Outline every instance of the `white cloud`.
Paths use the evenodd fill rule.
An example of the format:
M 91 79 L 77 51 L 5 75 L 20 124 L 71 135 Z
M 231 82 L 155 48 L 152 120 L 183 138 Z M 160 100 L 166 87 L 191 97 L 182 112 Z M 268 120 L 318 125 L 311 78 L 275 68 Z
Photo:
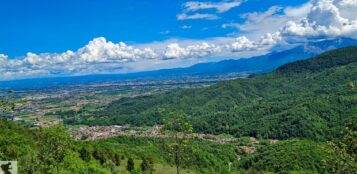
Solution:
M 307 15 L 301 19 L 297 21 L 289 21 L 283 28 L 281 32 L 285 35 L 291 35 L 307 37 L 312 36 L 323 36 L 332 37 L 341 36 L 357 38 L 357 17 L 356 13 L 357 9 L 357 0 L 317 0 L 313 1 L 310 9 Z
M 192 19 L 190 20 L 195 19 L 205 19 L 212 20 L 219 19 L 219 17 L 217 15 L 213 14 L 208 14 L 198 13 L 187 15 L 189 14 L 183 13 L 182 14 L 178 14 L 177 17 L 178 20 L 187 20 Z
M 263 12 L 255 12 L 243 14 L 240 16 L 246 21 L 242 23 L 231 23 L 223 24 L 221 28 L 234 27 L 240 30 L 239 31 L 252 38 L 270 33 L 280 32 L 283 39 L 289 40 L 292 39 L 306 39 L 306 37 L 340 37 L 338 36 L 357 38 L 357 17 L 356 13 L 357 9 L 357 0 L 312 0 L 302 5 L 295 7 L 282 7 L 274 6 Z
M 226 24 L 222 24 L 222 28 L 227 28 L 231 27 L 238 28 L 242 25 L 241 24 L 235 23 L 224 23 Z
M 264 45 L 270 47 L 268 46 L 272 47 L 276 45 L 281 41 L 282 41 L 282 37 L 280 32 L 276 32 L 274 33 L 267 33 L 262 37 L 261 38 L 259 42 L 260 45 Z
M 202 42 L 204 43 L 190 45 L 185 47 L 181 47 L 178 43 L 175 43 L 169 44 L 163 54 L 164 58 L 170 59 L 173 58 L 194 58 L 207 56 L 212 54 L 220 52 L 221 50 L 220 46 L 212 45 L 214 44 L 209 44 L 205 42 Z
M 284 8 L 280 7 L 281 6 L 271 6 L 267 11 L 260 13 L 256 12 L 250 13 L 248 13 L 241 15 L 242 18 L 247 19 L 248 22 L 260 23 L 267 19 L 267 18 L 275 15 Z
M 231 44 L 225 47 L 228 47 L 231 51 L 235 52 L 252 51 L 264 51 L 269 49 L 273 47 L 279 43 L 282 39 L 280 33 L 278 32 L 274 33 L 268 33 L 263 36 L 257 41 L 254 41 L 256 42 L 250 40 L 244 36 L 243 36 L 236 38 L 234 42 L 230 43 Z
M 256 12 L 246 13 L 239 16 L 246 21 L 243 23 L 233 23 L 223 24 L 221 28 L 225 28 L 232 27 L 237 28 L 240 32 L 244 32 L 247 35 L 254 37 L 259 37 L 268 33 L 273 33 L 280 30 L 280 28 L 286 24 L 290 20 L 296 20 L 301 18 L 298 16 L 305 16 L 301 13 L 305 13 L 304 11 L 306 8 L 304 4 L 303 6 L 297 7 L 292 8 L 292 7 L 285 8 L 278 6 L 271 6 L 268 10 L 261 12 Z
M 105 38 L 101 37 L 92 40 L 85 46 L 79 49 L 75 52 L 69 50 L 63 53 L 45 53 L 39 54 L 29 53 L 28 52 L 24 58 L 9 59 L 7 56 L 0 54 L 0 60 L 2 63 L 0 67 L 0 78 L 19 78 L 30 77 L 38 75 L 54 75 L 79 74 L 85 74 L 103 71 L 111 72 L 113 67 L 117 68 L 128 62 L 134 62 L 146 59 L 155 59 L 160 56 L 155 51 L 150 48 L 144 48 L 140 49 L 129 46 L 122 42 L 116 44 L 112 42 L 107 42 Z
M 122 42 L 115 44 L 112 42 L 107 42 L 105 38 L 101 37 L 93 40 L 89 42 L 89 44 L 84 47 L 79 49 L 76 53 L 77 60 L 81 62 L 95 62 L 99 63 L 122 62 L 126 62 L 135 61 L 139 59 L 146 58 L 154 58 L 158 56 L 152 49 L 148 48 L 140 49 L 129 46 Z
M 184 6 L 184 11 L 188 12 L 192 12 L 200 10 L 213 9 L 215 9 L 218 13 L 222 13 L 228 11 L 233 8 L 238 6 L 243 2 L 239 1 L 235 0 L 236 1 L 231 1 L 213 2 L 206 2 L 190 1 L 185 3 Z
M 237 52 L 241 51 L 248 50 L 256 49 L 257 47 L 257 45 L 248 39 L 244 36 L 236 38 L 235 42 L 231 43 L 230 48 L 233 50 L 231 51 Z
M 284 16 L 280 15 L 277 14 L 282 10 L 282 7 L 277 6 L 273 6 L 266 11 L 261 13 L 256 12 L 252 13 L 247 13 L 240 16 L 246 21 L 244 24 L 235 26 L 241 31 L 248 32 L 254 32 L 255 35 L 261 35 L 267 32 L 272 32 L 276 31 L 280 27 L 289 19 Z M 258 31 L 264 31 L 262 32 L 256 32 Z
M 290 20 L 300 19 L 307 16 L 308 12 L 309 13 L 312 6 L 312 3 L 310 2 L 308 2 L 306 3 L 296 7 L 288 7 L 284 8 L 284 16 L 290 17 Z
M 179 46 L 179 44 L 175 43 L 173 43 L 168 45 L 164 54 L 166 58 L 178 58 L 186 55 L 187 53 L 185 49 Z
M 230 57 L 237 52 L 241 53 L 248 51 L 260 50 L 264 50 L 274 44 L 275 35 L 268 35 L 261 38 L 267 41 L 254 42 L 245 37 L 240 37 L 236 39 L 228 38 L 220 38 L 205 40 L 207 41 L 181 40 L 158 43 L 153 43 L 144 45 L 130 46 L 122 42 L 116 43 L 111 42 L 102 37 L 96 38 L 91 41 L 86 45 L 76 51 L 69 50 L 62 53 L 40 53 L 42 54 L 27 53 L 24 57 L 14 58 L 8 58 L 5 54 L 0 54 L 0 80 L 36 77 L 42 77 L 72 75 L 81 75 L 97 73 L 120 73 L 131 72 L 139 70 L 145 70 L 145 67 L 136 67 L 134 65 L 152 67 L 156 64 L 168 65 L 164 62 L 184 62 L 187 60 L 193 62 L 202 58 L 206 60 L 210 57 L 225 55 Z
M 235 1 L 230 1 L 212 2 L 208 2 L 190 1 L 183 4 L 183 11 L 182 13 L 177 15 L 177 20 L 200 19 L 202 19 L 215 20 L 220 18 L 215 14 L 216 13 L 222 13 L 226 12 L 235 7 L 239 6 L 243 1 L 237 0 L 233 0 Z M 215 13 L 208 13 L 207 12 L 203 13 L 198 13 L 197 11 L 209 10 L 211 9 L 215 9 Z

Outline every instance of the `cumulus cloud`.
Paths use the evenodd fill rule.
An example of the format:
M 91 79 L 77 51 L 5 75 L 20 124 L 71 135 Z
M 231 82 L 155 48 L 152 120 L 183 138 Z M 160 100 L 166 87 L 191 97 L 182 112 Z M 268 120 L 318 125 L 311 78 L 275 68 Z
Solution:
M 79 49 L 76 53 L 76 60 L 80 62 L 90 62 L 101 63 L 122 62 L 126 62 L 135 61 L 139 59 L 146 58 L 154 58 L 158 56 L 152 49 L 148 48 L 140 49 L 129 46 L 122 42 L 116 44 L 112 42 L 107 42 L 105 38 L 101 37 L 93 40 L 89 42 L 89 44 L 84 47 Z
M 231 46 L 232 51 L 237 52 L 245 50 L 251 50 L 257 48 L 257 45 L 248 39 L 244 36 L 236 38 L 235 42 L 231 43 L 230 48 Z
M 267 33 L 272 33 L 279 32 L 282 38 L 287 40 L 294 39 L 303 39 L 317 37 L 341 37 L 339 36 L 357 38 L 357 17 L 356 13 L 357 9 L 357 0 L 312 0 L 302 5 L 295 7 L 284 7 L 274 6 L 263 12 L 253 12 L 240 15 L 240 17 L 246 22 L 240 23 L 231 23 L 223 24 L 222 28 L 234 27 L 245 33 L 247 36 L 254 37 L 264 35 Z
M 182 58 L 202 57 L 210 55 L 214 53 L 217 53 L 221 51 L 221 50 L 220 46 L 217 46 L 213 44 L 209 44 L 205 42 L 203 42 L 203 43 L 191 45 L 185 47 L 181 47 L 178 43 L 175 43 L 169 44 L 163 54 L 164 58 L 170 59 L 173 58 Z
M 250 40 L 244 36 L 243 36 L 236 38 L 234 42 L 230 43 L 227 47 L 230 48 L 231 51 L 236 52 L 248 51 L 257 50 L 267 50 L 273 47 L 277 44 L 282 40 L 281 36 L 279 32 L 275 32 L 277 33 L 268 33 L 263 36 L 257 41 L 254 41 L 256 42 Z
M 129 46 L 122 42 L 119 43 L 107 42 L 105 38 L 101 37 L 92 40 L 85 46 L 74 52 L 69 50 L 63 53 L 44 53 L 40 54 L 28 53 L 22 58 L 10 59 L 6 56 L 2 54 L 0 56 L 0 61 L 2 61 L 0 68 L 0 78 L 18 78 L 24 75 L 30 77 L 37 75 L 49 75 L 84 74 L 103 71 L 107 71 L 114 65 L 116 69 L 125 63 L 133 62 L 145 59 L 155 59 L 160 56 L 155 51 L 150 48 L 144 48 L 140 49 Z
M 214 14 L 210 14 L 198 13 L 187 15 L 189 14 L 183 13 L 182 14 L 178 14 L 177 17 L 178 20 L 182 20 L 197 19 L 203 19 L 214 20 L 219 18 L 218 16 Z
M 222 13 L 228 11 L 233 8 L 239 6 L 242 2 L 243 1 L 239 1 L 235 0 L 236 1 L 231 1 L 213 2 L 206 2 L 190 1 L 185 3 L 184 6 L 184 11 L 188 12 L 192 12 L 200 10 L 211 9 L 215 9 L 218 13 Z
M 239 30 L 247 33 L 247 35 L 254 36 L 264 35 L 266 33 L 280 32 L 283 37 L 288 40 L 292 38 L 296 39 L 298 37 L 304 38 L 309 37 L 340 37 L 338 36 L 357 38 L 357 17 L 356 13 L 357 7 L 357 0 L 312 0 L 302 5 L 295 7 L 282 7 L 274 6 L 263 12 L 253 12 L 240 15 L 245 21 L 244 23 L 230 23 L 221 25 L 223 28 L 232 27 L 238 28 Z
M 263 45 L 265 46 L 272 47 L 276 45 L 280 42 L 282 41 L 282 37 L 280 32 L 276 32 L 274 33 L 267 33 L 263 36 L 261 38 L 259 42 L 259 44 L 263 46 Z
M 357 17 L 356 13 L 357 7 L 357 0 L 317 0 L 311 2 L 311 7 L 308 12 L 307 16 L 297 21 L 289 21 L 283 28 L 281 32 L 285 35 L 306 36 L 325 36 L 332 37 L 341 36 L 357 38 Z

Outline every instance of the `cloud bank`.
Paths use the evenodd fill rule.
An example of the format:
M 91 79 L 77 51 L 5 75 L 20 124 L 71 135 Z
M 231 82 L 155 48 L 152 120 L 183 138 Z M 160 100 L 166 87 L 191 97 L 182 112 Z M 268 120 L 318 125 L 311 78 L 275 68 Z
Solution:
M 166 41 L 144 44 L 146 45 L 128 45 L 122 42 L 116 43 L 109 41 L 102 37 L 96 38 L 91 41 L 86 45 L 75 51 L 69 50 L 62 53 L 43 53 L 39 54 L 29 53 L 22 57 L 10 58 L 4 54 L 0 54 L 0 80 L 40 77 L 62 76 L 92 74 L 101 73 L 119 73 L 134 72 L 140 70 L 145 70 L 145 66 L 150 67 L 165 68 L 160 66 L 169 62 L 173 62 L 177 63 L 192 60 L 208 59 L 217 57 L 234 58 L 242 57 L 248 53 L 261 54 L 265 53 L 277 47 L 288 44 L 293 44 L 297 41 L 319 38 L 347 37 L 357 39 L 357 0 L 313 0 L 297 7 L 281 7 L 275 6 L 263 12 L 253 12 L 240 15 L 246 21 L 242 23 L 237 23 L 223 24 L 222 28 L 234 27 L 245 34 L 235 37 L 229 37 L 211 38 L 203 40 L 186 40 L 182 39 L 173 41 Z M 240 5 L 240 1 L 225 1 L 221 3 L 205 3 L 191 2 L 184 5 L 184 12 L 195 12 L 206 9 L 213 9 L 218 13 L 222 13 L 229 10 L 234 7 Z
M 62 53 L 44 53 L 40 54 L 28 53 L 23 57 L 10 59 L 7 55 L 0 54 L 0 79 L 7 79 L 26 78 L 40 76 L 52 76 L 75 75 L 80 75 L 98 73 L 121 73 L 134 70 L 126 69 L 126 64 L 146 61 L 150 61 L 158 63 L 174 59 L 183 61 L 186 59 L 197 59 L 223 53 L 228 53 L 262 49 L 263 46 L 267 47 L 272 45 L 266 41 L 264 45 L 251 41 L 244 37 L 240 37 L 233 41 L 230 39 L 223 39 L 223 43 L 215 44 L 202 41 L 197 41 L 194 43 L 188 43 L 182 44 L 175 42 L 167 44 L 165 48 L 154 48 L 134 46 L 130 46 L 122 42 L 116 43 L 107 40 L 103 37 L 99 37 L 94 39 L 84 46 L 76 51 L 69 50 Z

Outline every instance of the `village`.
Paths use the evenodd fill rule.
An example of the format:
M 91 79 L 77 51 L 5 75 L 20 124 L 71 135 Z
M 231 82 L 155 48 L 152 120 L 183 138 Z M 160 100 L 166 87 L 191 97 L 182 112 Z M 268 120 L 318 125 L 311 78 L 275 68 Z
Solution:
M 116 136 L 131 136 L 142 137 L 163 138 L 168 138 L 172 135 L 164 134 L 160 131 L 160 126 L 156 125 L 152 127 L 147 128 L 135 127 L 130 127 L 130 125 L 125 125 L 121 126 L 117 125 L 110 126 L 97 126 L 87 127 L 73 128 L 69 131 L 72 137 L 76 140 L 93 141 L 93 140 L 104 139 Z M 195 134 L 189 135 L 181 134 L 177 137 L 182 138 L 189 136 L 193 138 L 201 139 L 216 142 L 221 144 L 233 141 L 237 138 L 222 138 L 214 135 L 208 134 L 199 134 L 193 133 Z
M 122 136 L 144 137 L 157 138 L 168 138 L 173 137 L 173 135 L 165 134 L 160 131 L 160 126 L 158 125 L 151 127 L 144 128 L 140 127 L 130 127 L 130 125 L 122 125 L 124 126 L 116 125 L 112 125 L 110 126 L 96 126 L 88 127 L 72 128 L 69 132 L 74 139 L 78 141 L 92 141 L 102 139 L 106 139 L 111 137 Z M 237 148 L 243 152 L 249 154 L 255 153 L 258 145 L 261 143 L 256 139 L 252 137 L 248 137 L 248 142 L 244 143 L 238 138 L 230 137 L 223 137 L 216 135 L 199 133 L 189 134 L 191 135 L 180 134 L 177 138 L 188 138 L 188 137 L 201 140 L 214 142 L 219 144 L 232 143 L 237 144 Z M 268 141 L 269 144 L 275 144 L 279 141 L 273 139 Z M 237 160 L 240 160 L 241 156 L 237 155 Z

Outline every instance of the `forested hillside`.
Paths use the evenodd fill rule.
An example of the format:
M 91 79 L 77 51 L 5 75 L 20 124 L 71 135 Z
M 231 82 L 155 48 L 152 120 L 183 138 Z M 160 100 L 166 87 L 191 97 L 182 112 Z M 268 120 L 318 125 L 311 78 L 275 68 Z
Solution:
M 128 173 L 125 168 L 129 158 L 135 159 L 135 168 L 139 169 L 142 159 L 151 158 L 156 165 L 156 170 L 171 168 L 166 160 L 164 153 L 158 149 L 163 141 L 171 141 L 163 139 L 126 137 L 119 137 L 106 140 L 88 142 L 84 141 L 76 141 L 60 126 L 56 126 L 40 130 L 36 129 L 32 130 L 16 124 L 12 122 L 0 119 L 0 160 L 16 160 L 19 164 L 19 173 L 81 173 L 85 174 L 92 173 L 98 174 L 103 173 Z M 186 167 L 192 169 L 196 169 L 204 173 L 210 173 L 214 171 L 218 173 L 225 173 L 227 170 L 226 163 L 230 161 L 235 161 L 236 155 L 236 148 L 233 144 L 221 145 L 216 143 L 196 141 L 197 147 L 193 153 L 195 162 Z M 238 165 L 235 166 L 237 171 Z
M 340 130 L 346 123 L 357 118 L 357 94 L 354 89 L 357 82 L 357 47 L 347 47 L 327 52 L 310 59 L 287 64 L 268 74 L 252 76 L 248 78 L 228 81 L 205 88 L 187 89 L 182 89 L 163 94 L 122 99 L 114 102 L 104 109 L 93 116 L 78 118 L 76 114 L 64 115 L 65 122 L 73 124 L 120 124 L 149 125 L 160 124 L 168 111 L 177 111 L 182 112 L 192 121 L 195 131 L 215 134 L 226 133 L 238 136 L 249 136 L 267 138 L 286 139 L 295 137 L 319 140 L 325 140 L 337 137 Z
M 155 173 L 176 173 L 166 154 L 162 149 L 162 143 L 170 143 L 171 139 L 163 139 L 139 137 L 115 137 L 103 140 L 95 141 L 74 141 L 61 126 L 57 126 L 40 130 L 36 129 L 29 129 L 8 121 L 0 120 L 0 159 L 5 160 L 14 160 L 18 161 L 19 173 L 79 173 L 84 174 L 93 173 L 97 174 L 122 173 L 129 174 L 152 173 L 149 171 L 143 171 L 142 164 L 144 160 L 149 160 L 153 162 L 150 167 Z M 275 144 L 270 144 L 266 141 L 250 143 L 249 138 L 243 138 L 235 142 L 223 144 L 195 139 L 190 146 L 194 147 L 189 155 L 189 159 L 182 173 L 219 173 L 226 174 L 255 173 L 258 171 L 269 171 L 277 173 L 303 172 L 310 173 L 325 173 L 331 170 L 328 164 L 332 151 L 331 146 L 325 143 L 321 143 L 308 140 L 290 140 L 278 142 Z M 246 153 L 241 149 L 252 145 L 258 149 L 255 153 Z M 131 158 L 134 162 L 134 167 L 128 171 L 128 166 Z M 231 167 L 227 166 L 231 163 Z

